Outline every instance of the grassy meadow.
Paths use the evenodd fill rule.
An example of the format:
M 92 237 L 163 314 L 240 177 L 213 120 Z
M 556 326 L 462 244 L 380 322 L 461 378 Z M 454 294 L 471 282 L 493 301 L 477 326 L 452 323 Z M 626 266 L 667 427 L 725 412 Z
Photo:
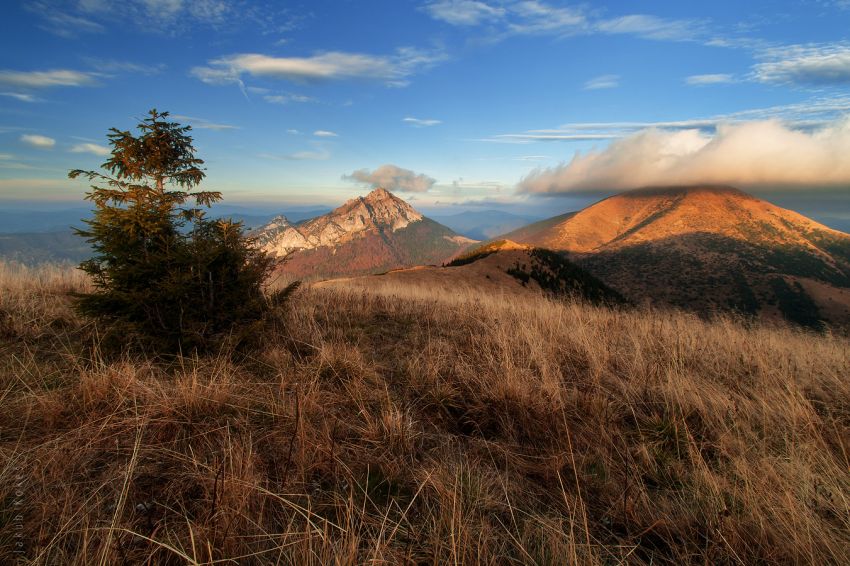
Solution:
M 783 327 L 754 326 L 728 317 L 707 322 L 681 312 L 622 310 L 523 296 L 478 296 L 468 288 L 449 295 L 413 287 L 302 287 L 267 320 L 261 348 L 249 354 L 224 351 L 215 356 L 160 359 L 137 353 L 106 357 L 99 346 L 100 329 L 73 314 L 69 292 L 86 288 L 86 280 L 72 269 L 0 266 L 0 562 L 47 565 L 128 564 L 847 564 L 850 552 L 850 339 Z

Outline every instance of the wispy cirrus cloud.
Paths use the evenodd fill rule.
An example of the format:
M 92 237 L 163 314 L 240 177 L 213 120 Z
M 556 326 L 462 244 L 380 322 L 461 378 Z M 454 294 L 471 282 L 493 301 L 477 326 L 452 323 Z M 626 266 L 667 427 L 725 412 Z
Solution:
M 39 26 L 42 30 L 64 38 L 74 38 L 84 34 L 101 33 L 106 30 L 105 26 L 91 19 L 83 10 L 78 10 L 73 4 L 47 0 L 30 1 L 26 5 L 28 10 L 40 16 L 42 20 Z M 82 6 L 88 2 L 80 2 Z
M 46 136 L 35 134 L 24 134 L 19 139 L 22 143 L 38 149 L 52 149 L 56 144 L 56 140 Z
M 22 102 L 33 103 L 42 101 L 41 99 L 33 95 L 28 93 L 10 92 L 0 92 L 0 96 L 3 96 L 15 99 Z
M 99 156 L 104 156 L 108 155 L 112 152 L 108 147 L 93 143 L 87 142 L 75 144 L 68 150 L 73 153 L 88 153 Z
M 267 102 L 273 104 L 286 105 L 294 102 L 299 103 L 315 102 L 314 98 L 304 95 L 287 93 L 285 94 L 264 94 L 262 99 Z
M 245 76 L 265 79 L 284 80 L 303 83 L 342 80 L 371 80 L 385 83 L 390 86 L 406 86 L 411 76 L 445 60 L 447 56 L 441 51 L 430 51 L 407 47 L 398 49 L 394 55 L 375 55 L 334 51 L 318 53 L 308 57 L 277 57 L 254 53 L 237 54 L 212 60 L 205 66 L 194 67 L 191 71 L 191 75 L 208 84 L 242 84 Z
M 545 3 L 534 0 L 526 0 L 512 3 L 508 9 L 511 16 L 507 22 L 507 28 L 510 34 L 533 35 L 548 34 L 567 35 L 586 30 L 588 26 L 588 18 L 581 8 L 551 6 Z
M 427 4 L 422 8 L 433 18 L 457 26 L 470 26 L 502 18 L 507 13 L 504 8 L 497 6 L 491 6 L 484 2 L 476 0 L 437 0 Z
M 573 191 L 600 191 L 625 190 L 648 186 L 711 184 L 730 184 L 754 188 L 764 187 L 774 189 L 785 187 L 840 186 L 850 183 L 850 162 L 845 158 L 850 152 L 850 118 L 844 118 L 815 129 L 801 129 L 773 120 L 721 124 L 711 134 L 698 129 L 666 130 L 655 128 L 645 129 L 613 143 L 605 149 L 574 155 L 572 160 L 552 168 L 536 169 L 520 181 L 518 188 L 521 192 L 540 193 L 567 193 Z
M 758 58 L 762 60 L 753 67 L 753 79 L 760 82 L 793 84 L 815 86 L 846 85 L 850 84 L 850 42 L 827 44 L 793 45 L 767 49 L 759 53 Z
M 239 0 L 127 0 L 120 2 L 101 0 L 31 0 L 25 4 L 29 10 L 41 17 L 40 28 L 63 38 L 75 38 L 86 34 L 101 33 L 117 24 L 123 27 L 131 26 L 145 33 L 170 35 L 202 28 L 224 31 L 249 25 L 262 32 L 275 33 L 291 29 L 298 21 L 276 2 L 271 1 L 250 3 Z
M 43 71 L 30 71 L 0 70 L 0 85 L 22 88 L 35 89 L 58 87 L 72 87 L 93 86 L 97 84 L 98 73 L 87 72 L 65 69 L 54 69 Z
M 239 126 L 232 125 L 213 122 L 203 118 L 194 117 L 176 114 L 171 116 L 172 118 L 189 123 L 194 128 L 212 130 L 216 131 L 240 129 Z
M 30 165 L 22 162 L 15 156 L 11 154 L 5 153 L 0 153 L 0 169 L 30 169 L 34 168 Z
M 339 136 L 340 135 L 335 132 L 326 130 L 317 130 L 313 132 L 313 135 L 317 137 L 330 138 L 334 138 Z
M 619 85 L 619 75 L 608 74 L 592 78 L 584 83 L 583 90 L 593 90 L 617 88 Z
M 709 74 L 693 75 L 686 78 L 685 83 L 692 86 L 700 86 L 731 83 L 735 81 L 733 75 L 729 74 L 721 74 Z
M 539 142 L 579 142 L 615 140 L 649 128 L 668 130 L 699 130 L 710 133 L 716 130 L 719 125 L 741 123 L 752 121 L 776 120 L 796 129 L 812 129 L 822 127 L 835 121 L 850 113 L 850 96 L 840 96 L 813 98 L 799 103 L 752 109 L 700 118 L 660 121 L 580 122 L 568 123 L 556 128 L 527 130 L 523 132 L 498 134 L 473 140 L 494 143 L 528 144 Z
M 597 21 L 594 26 L 595 31 L 610 34 L 622 34 L 631 35 L 646 39 L 665 41 L 700 41 L 706 38 L 708 31 L 706 22 L 694 19 L 681 19 L 677 20 L 658 17 L 653 15 L 641 14 L 631 14 L 623 16 Z
M 415 127 L 429 127 L 441 124 L 442 122 L 441 120 L 433 119 L 423 119 L 412 117 L 406 117 L 402 119 L 402 122 L 406 123 Z
M 491 40 L 503 39 L 513 35 L 541 35 L 564 36 L 587 34 L 631 35 L 646 39 L 668 41 L 698 41 L 707 42 L 712 39 L 707 21 L 696 19 L 671 19 L 648 14 L 628 14 L 611 17 L 605 17 L 583 5 L 567 6 L 555 5 L 539 0 L 513 0 L 500 2 L 477 0 L 437 0 L 425 4 L 422 9 L 435 19 L 454 26 L 463 27 L 488 26 Z
M 383 188 L 390 191 L 396 191 L 412 193 L 421 193 L 429 191 L 436 184 L 436 179 L 424 174 L 418 174 L 411 170 L 402 168 L 392 164 L 385 164 L 371 171 L 367 169 L 360 169 L 342 177 L 345 180 L 366 184 L 374 188 Z
M 88 57 L 83 59 L 87 65 L 95 69 L 100 73 L 109 74 L 131 74 L 152 76 L 160 73 L 167 67 L 163 64 L 145 64 L 128 61 Z
M 451 25 L 462 27 L 488 26 L 491 40 L 503 39 L 512 35 L 571 35 L 587 30 L 589 26 L 588 19 L 583 8 L 554 6 L 535 0 L 520 0 L 500 3 L 468 0 L 436 0 L 423 5 L 423 10 L 433 18 Z

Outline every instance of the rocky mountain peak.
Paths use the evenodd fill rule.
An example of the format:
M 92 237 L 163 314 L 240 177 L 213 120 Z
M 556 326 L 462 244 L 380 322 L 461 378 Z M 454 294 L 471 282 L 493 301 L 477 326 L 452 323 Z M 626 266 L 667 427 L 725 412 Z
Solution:
M 284 215 L 280 214 L 274 217 L 268 222 L 267 227 L 283 227 L 290 226 L 291 223 Z
M 372 202 L 376 201 L 393 200 L 401 200 L 396 197 L 390 192 L 383 188 L 379 187 L 374 189 L 368 194 L 364 198 L 364 200 Z
M 406 202 L 383 188 L 376 188 L 364 197 L 359 197 L 349 200 L 345 204 L 328 215 L 339 224 L 344 224 L 354 231 L 372 228 L 388 228 L 394 231 L 405 227 L 411 223 L 421 220 L 423 216 Z
M 284 216 L 277 216 L 268 224 L 257 231 L 257 239 L 266 250 L 281 256 L 295 249 L 310 249 L 320 247 L 334 247 L 352 238 L 371 233 L 394 232 L 422 220 L 423 216 L 407 203 L 383 188 L 376 188 L 367 195 L 350 199 L 341 206 L 325 215 L 319 216 L 301 224 L 293 225 Z

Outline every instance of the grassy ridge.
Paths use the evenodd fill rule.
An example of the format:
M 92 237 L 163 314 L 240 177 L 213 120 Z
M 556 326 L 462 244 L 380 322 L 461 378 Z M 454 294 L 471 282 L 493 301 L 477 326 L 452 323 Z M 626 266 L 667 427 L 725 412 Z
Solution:
M 98 354 L 96 331 L 73 316 L 65 293 L 86 283 L 69 272 L 5 269 L 0 269 L 0 563 L 13 561 L 15 540 L 23 541 L 26 559 L 34 564 L 207 563 L 224 560 L 247 564 L 412 563 L 523 564 L 844 563 L 850 552 L 850 422 L 848 340 L 780 328 L 744 327 L 732 320 L 703 321 L 683 314 L 636 310 L 622 311 L 543 299 L 490 299 L 463 292 L 442 297 L 420 290 L 384 287 L 380 294 L 303 288 L 268 331 L 266 347 L 251 358 L 179 358 L 168 364 L 139 356 L 107 361 Z

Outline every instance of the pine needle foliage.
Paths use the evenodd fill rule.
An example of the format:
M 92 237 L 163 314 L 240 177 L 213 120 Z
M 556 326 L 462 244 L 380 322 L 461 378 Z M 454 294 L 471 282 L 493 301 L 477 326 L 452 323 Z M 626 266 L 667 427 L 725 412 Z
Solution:
M 77 309 L 83 314 L 107 323 L 108 334 L 126 346 L 128 338 L 145 347 L 163 353 L 210 350 L 221 346 L 224 340 L 241 343 L 261 320 L 269 305 L 263 296 L 263 284 L 273 265 L 273 260 L 245 236 L 241 222 L 207 219 L 203 209 L 222 199 L 221 192 L 195 190 L 205 176 L 189 134 L 191 127 L 167 120 L 170 114 L 153 109 L 137 126 L 138 133 L 111 128 L 108 138 L 113 152 L 100 171 L 70 170 L 69 178 L 84 177 L 93 182 L 86 198 L 95 204 L 93 219 L 83 221 L 89 226 L 76 232 L 91 244 L 95 256 L 79 265 L 93 280 L 94 292 L 77 296 Z

